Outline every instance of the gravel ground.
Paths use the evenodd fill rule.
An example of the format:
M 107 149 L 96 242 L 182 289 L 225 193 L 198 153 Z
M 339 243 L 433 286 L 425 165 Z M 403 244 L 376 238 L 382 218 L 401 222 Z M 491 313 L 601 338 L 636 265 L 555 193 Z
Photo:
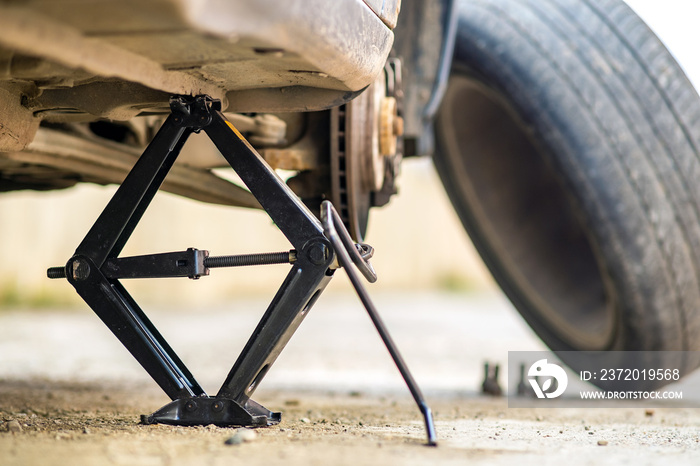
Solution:
M 542 346 L 499 295 L 413 294 L 380 294 L 376 303 L 436 415 L 439 447 L 426 447 L 419 414 L 356 297 L 329 294 L 321 299 L 253 397 L 270 409 L 283 411 L 283 422 L 275 427 L 238 432 L 236 428 L 151 426 L 138 425 L 139 415 L 151 412 L 169 401 L 88 310 L 7 312 L 0 313 L 0 465 L 53 464 L 128 465 L 225 464 L 240 460 L 252 464 L 490 464 L 653 464 L 700 465 L 700 413 L 693 408 L 548 409 L 508 409 L 506 399 L 480 396 L 478 391 L 484 359 L 505 364 L 508 350 L 539 350 Z M 149 313 L 207 390 L 215 392 L 265 306 L 264 301 L 248 300 L 228 308 L 195 311 L 157 310 Z

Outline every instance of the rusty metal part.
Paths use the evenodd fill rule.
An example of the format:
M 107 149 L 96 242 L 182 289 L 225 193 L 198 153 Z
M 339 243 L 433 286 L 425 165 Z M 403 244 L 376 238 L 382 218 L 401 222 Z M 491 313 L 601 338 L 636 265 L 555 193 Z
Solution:
M 303 123 L 294 122 L 298 125 L 303 125 L 300 136 L 290 145 L 283 147 L 275 147 L 261 148 L 259 152 L 272 168 L 278 169 L 300 171 L 318 170 L 325 163 L 323 159 L 327 156 L 328 120 L 324 112 L 312 112 L 302 115 Z
M 396 137 L 395 141 L 396 143 L 395 151 L 391 154 L 385 154 L 385 167 L 384 182 L 380 190 L 373 193 L 373 206 L 378 207 L 385 205 L 390 201 L 391 197 L 397 193 L 396 181 L 400 173 L 400 169 L 404 154 L 405 147 L 404 130 L 404 88 L 402 74 L 402 64 L 400 60 L 395 58 L 390 58 L 385 67 L 385 72 L 387 76 L 387 97 L 396 99 L 396 115 L 392 127 L 393 132 Z
M 277 116 L 272 114 L 258 114 L 254 116 L 249 116 L 236 113 L 225 113 L 225 117 L 235 125 L 241 133 L 248 134 L 247 139 L 255 147 L 278 146 L 286 143 L 287 124 L 284 120 Z
M 16 95 L 17 89 L 6 89 L 0 88 L 0 151 L 7 151 L 20 150 L 30 142 L 34 135 L 40 122 L 34 118 L 31 112 L 22 106 L 20 100 Z
M 261 114 L 252 118 L 255 126 L 250 130 L 251 134 L 248 139 L 254 147 L 278 146 L 286 143 L 286 124 L 283 120 L 276 116 L 271 114 Z
M 380 118 L 380 128 L 379 151 L 382 156 L 391 156 L 395 154 L 397 150 L 397 140 L 403 133 L 403 119 L 397 114 L 397 102 L 395 97 L 386 97 L 382 100 Z
M 102 184 L 121 183 L 138 159 L 142 149 L 107 141 L 40 127 L 34 139 L 23 152 L 0 153 L 0 161 L 4 160 L 53 169 L 65 173 L 74 173 L 79 180 Z M 256 208 L 261 207 L 250 192 L 206 170 L 180 165 L 175 165 L 163 185 L 165 191 L 209 203 Z

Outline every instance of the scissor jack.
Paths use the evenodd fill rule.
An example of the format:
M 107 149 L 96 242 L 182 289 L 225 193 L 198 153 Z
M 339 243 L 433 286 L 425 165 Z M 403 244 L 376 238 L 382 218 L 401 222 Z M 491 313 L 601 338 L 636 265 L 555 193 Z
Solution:
M 255 390 L 332 277 L 337 268 L 344 267 L 423 415 L 430 446 L 437 443 L 431 411 L 371 302 L 352 264 L 372 283 L 377 278 L 368 261 L 372 254 L 371 247 L 353 242 L 330 202 L 323 202 L 320 222 L 307 208 L 222 114 L 220 102 L 207 96 L 189 97 L 171 97 L 169 116 L 64 267 L 53 267 L 48 270 L 49 278 L 67 278 L 78 293 L 173 401 L 151 414 L 142 416 L 142 422 L 180 425 L 265 426 L 280 422 L 282 414 L 272 412 L 249 398 Z M 118 257 L 179 154 L 189 135 L 203 130 L 295 249 L 287 252 L 236 256 L 209 257 L 208 251 L 193 249 L 184 251 L 122 258 Z M 183 277 L 195 279 L 209 274 L 211 267 L 290 263 L 290 271 L 232 368 L 216 396 L 208 396 L 179 358 L 118 280 L 129 278 Z

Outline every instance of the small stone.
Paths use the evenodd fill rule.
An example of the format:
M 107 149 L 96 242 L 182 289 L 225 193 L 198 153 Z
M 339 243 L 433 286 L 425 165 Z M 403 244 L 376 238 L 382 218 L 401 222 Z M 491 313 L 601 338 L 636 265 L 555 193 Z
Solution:
M 225 441 L 225 445 L 238 445 L 245 442 L 250 442 L 254 441 L 257 437 L 257 433 L 252 429 L 240 428 L 242 429 L 237 429 L 236 433 L 231 437 Z
M 241 437 L 237 434 L 235 434 L 235 435 L 227 439 L 225 442 L 226 445 L 238 445 L 242 443 L 243 441 Z
M 243 429 L 238 429 L 237 433 L 240 435 L 244 442 L 251 442 L 257 439 L 257 434 L 255 430 L 251 429 L 241 428 Z
M 15 433 L 19 433 L 23 430 L 21 425 L 18 421 L 14 420 L 12 420 L 7 423 L 7 428 L 8 432 Z
M 541 416 L 537 416 L 536 418 L 537 419 L 535 420 L 540 422 L 544 420 L 545 419 Z
M 305 423 L 309 423 L 311 422 L 310 419 L 306 418 L 302 418 L 301 417 L 300 422 Z
M 88 427 L 84 427 L 82 432 L 84 433 L 82 434 L 91 434 L 91 432 L 89 428 Z
M 606 440 L 598 440 L 597 444 L 600 446 L 606 446 L 608 445 L 608 441 Z
M 646 409 L 645 412 L 645 416 L 650 417 L 654 415 L 655 411 L 652 409 Z

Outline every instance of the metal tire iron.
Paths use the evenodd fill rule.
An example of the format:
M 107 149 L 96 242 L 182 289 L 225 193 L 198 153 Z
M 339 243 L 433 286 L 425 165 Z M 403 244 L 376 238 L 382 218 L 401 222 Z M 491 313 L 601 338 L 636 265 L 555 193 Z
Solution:
M 354 263 L 370 282 L 376 281 L 376 275 L 368 261 L 373 251 L 371 247 L 353 242 L 330 201 L 323 202 L 321 223 L 223 115 L 220 102 L 207 96 L 188 97 L 177 96 L 170 99 L 171 113 L 64 267 L 53 267 L 48 270 L 48 278 L 67 278 L 83 299 L 173 401 L 151 414 L 142 416 L 144 424 L 160 423 L 173 425 L 266 426 L 280 422 L 281 414 L 270 411 L 254 401 L 250 397 L 331 279 L 336 268 L 344 267 L 354 287 L 391 355 L 424 417 L 429 445 L 437 445 L 432 415 L 419 389 L 387 331 L 352 265 Z M 294 248 L 290 252 L 232 256 L 210 257 L 208 251 L 191 249 L 185 251 L 128 257 L 118 257 L 174 163 L 189 135 L 201 131 L 205 132 Z M 122 285 L 120 279 L 176 277 L 198 278 L 209 274 L 209 268 L 288 263 L 293 266 L 216 395 L 208 396 L 173 350 Z

